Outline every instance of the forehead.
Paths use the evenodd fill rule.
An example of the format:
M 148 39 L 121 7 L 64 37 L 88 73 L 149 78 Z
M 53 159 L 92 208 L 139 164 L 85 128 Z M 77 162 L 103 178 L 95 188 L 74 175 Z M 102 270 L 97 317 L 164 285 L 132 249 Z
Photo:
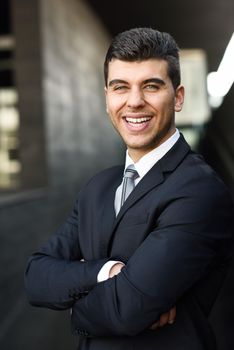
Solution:
M 113 79 L 120 79 L 128 81 L 129 80 L 143 80 L 155 77 L 161 78 L 165 80 L 169 79 L 168 74 L 168 64 L 165 60 L 157 59 L 151 59 L 139 61 L 125 61 L 116 59 L 112 59 L 109 64 L 108 75 L 108 81 L 111 81 Z

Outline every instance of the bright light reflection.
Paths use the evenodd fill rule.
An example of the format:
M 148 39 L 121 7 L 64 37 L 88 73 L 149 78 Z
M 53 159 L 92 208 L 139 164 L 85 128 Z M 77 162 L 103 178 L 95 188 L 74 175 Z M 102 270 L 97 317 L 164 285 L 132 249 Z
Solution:
M 212 72 L 208 74 L 207 79 L 207 86 L 208 92 L 210 96 L 210 102 L 213 107 L 218 107 L 222 103 L 223 97 L 227 94 L 231 87 L 234 81 L 234 71 L 233 67 L 234 57 L 234 32 L 226 49 L 222 60 L 216 72 Z
M 9 89 L 0 89 L 0 106 L 13 105 L 15 105 L 18 101 L 18 95 L 15 89 L 11 89 L 7 88 Z
M 19 115 L 17 109 L 14 107 L 2 107 L 4 108 L 0 108 L 0 128 L 1 132 L 8 132 L 17 131 L 17 130 L 19 127 Z

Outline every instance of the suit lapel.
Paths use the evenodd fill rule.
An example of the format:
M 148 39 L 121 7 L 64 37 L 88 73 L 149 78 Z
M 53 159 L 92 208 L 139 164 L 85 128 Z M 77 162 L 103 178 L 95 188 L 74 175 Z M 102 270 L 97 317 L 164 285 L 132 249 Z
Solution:
M 122 180 L 122 178 L 124 167 L 117 167 L 115 173 L 110 177 L 108 182 L 106 185 L 106 191 L 103 195 L 102 205 L 100 209 L 100 224 L 99 245 L 102 257 L 106 257 L 108 244 L 113 231 L 113 226 L 116 220 L 115 208 L 114 207 L 115 193 Z
M 128 209 L 133 206 L 136 202 L 146 195 L 149 191 L 158 186 L 165 181 L 165 173 L 171 172 L 175 170 L 185 157 L 190 150 L 190 147 L 184 139 L 182 134 L 179 139 L 176 143 L 166 155 L 152 167 L 152 168 L 138 184 L 128 198 L 120 210 L 115 220 L 112 225 L 112 230 L 108 234 L 109 245 L 108 252 L 110 252 L 115 231 L 118 224 Z
M 147 193 L 155 187 L 162 183 L 164 179 L 163 173 L 159 164 L 156 164 L 145 176 L 139 183 L 127 199 L 124 204 L 120 210 L 116 219 L 115 225 L 117 225 L 127 210 L 139 200 Z

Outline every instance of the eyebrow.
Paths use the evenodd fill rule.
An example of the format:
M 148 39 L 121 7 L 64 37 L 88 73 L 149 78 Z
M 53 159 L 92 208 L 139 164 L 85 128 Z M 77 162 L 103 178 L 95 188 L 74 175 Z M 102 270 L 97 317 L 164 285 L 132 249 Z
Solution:
M 154 83 L 164 86 L 162 85 L 166 85 L 165 81 L 159 78 L 151 78 L 149 79 L 148 79 L 144 81 L 143 80 L 143 84 Z
M 145 80 L 144 79 L 143 84 L 154 83 L 158 84 L 164 86 L 162 85 L 166 85 L 165 81 L 159 78 L 150 78 Z M 114 79 L 110 81 L 108 85 L 110 87 L 116 84 L 128 84 L 128 82 L 124 80 L 120 79 Z
M 110 81 L 108 85 L 110 87 L 116 84 L 127 84 L 127 81 L 119 79 L 114 79 Z

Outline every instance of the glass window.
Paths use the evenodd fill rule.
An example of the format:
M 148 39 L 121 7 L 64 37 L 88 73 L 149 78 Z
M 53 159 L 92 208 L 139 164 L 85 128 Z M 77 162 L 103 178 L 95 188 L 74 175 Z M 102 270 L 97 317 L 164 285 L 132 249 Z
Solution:
M 19 140 L 18 136 L 19 132 L 19 125 L 18 96 L 14 81 L 14 66 L 13 62 L 14 58 L 14 39 L 11 33 L 9 2 L 5 0 L 1 1 L 0 16 L 0 97 L 0 191 L 15 189 L 19 187 L 20 185 L 19 177 L 21 168 L 19 157 Z

